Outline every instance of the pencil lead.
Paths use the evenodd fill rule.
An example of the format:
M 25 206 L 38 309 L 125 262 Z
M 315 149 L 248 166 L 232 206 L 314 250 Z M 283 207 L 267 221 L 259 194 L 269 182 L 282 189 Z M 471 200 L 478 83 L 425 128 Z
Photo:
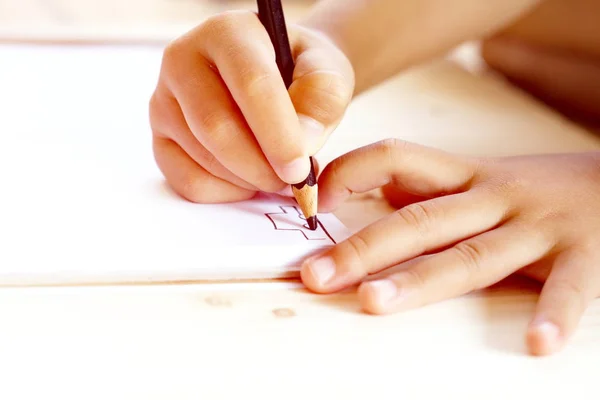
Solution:
M 312 216 L 307 219 L 307 220 L 310 230 L 316 230 L 318 226 L 318 221 L 316 216 Z

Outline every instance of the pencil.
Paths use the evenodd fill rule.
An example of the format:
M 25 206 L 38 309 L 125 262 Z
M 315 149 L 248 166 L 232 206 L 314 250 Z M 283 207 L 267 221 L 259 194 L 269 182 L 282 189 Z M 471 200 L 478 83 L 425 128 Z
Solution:
M 258 15 L 261 22 L 267 31 L 275 50 L 277 64 L 287 89 L 291 86 L 293 80 L 294 62 L 290 46 L 281 0 L 257 0 L 258 8 Z M 317 210 L 318 187 L 315 173 L 313 160 L 311 156 L 309 159 L 311 167 L 309 174 L 305 180 L 299 183 L 292 185 L 292 191 L 297 202 L 301 209 L 310 229 L 315 231 L 318 227 Z

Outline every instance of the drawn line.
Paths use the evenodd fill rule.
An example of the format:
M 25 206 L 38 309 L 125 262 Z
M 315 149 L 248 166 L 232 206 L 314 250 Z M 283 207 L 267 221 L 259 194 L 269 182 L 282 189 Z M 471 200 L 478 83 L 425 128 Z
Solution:
M 310 239 L 303 230 L 299 229 L 279 229 L 276 223 L 271 217 L 271 215 L 279 215 L 282 213 L 265 213 L 264 215 L 270 220 L 273 225 L 275 230 L 294 231 L 298 231 L 304 236 L 306 240 L 323 240 L 321 239 Z M 330 234 L 320 220 L 318 220 L 318 224 L 326 235 L 331 241 L 333 244 L 337 244 L 337 243 Z M 298 214 L 301 219 L 305 220 L 300 210 L 295 206 L 286 206 L 293 208 Z M 288 214 L 283 205 L 279 207 L 283 214 Z M 306 225 L 302 225 L 308 229 L 310 228 Z

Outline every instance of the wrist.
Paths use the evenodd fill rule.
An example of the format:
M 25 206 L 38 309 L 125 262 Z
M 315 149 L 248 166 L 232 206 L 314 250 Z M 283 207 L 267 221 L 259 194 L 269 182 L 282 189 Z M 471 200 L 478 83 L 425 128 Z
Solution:
M 355 76 L 355 95 L 368 90 L 404 70 L 437 55 L 444 50 L 445 42 L 439 36 L 438 31 L 421 33 L 425 21 L 437 19 L 439 14 L 429 15 L 429 2 L 421 0 L 321 0 L 304 19 L 300 21 L 300 25 L 323 35 L 344 54 L 352 66 Z
M 324 35 L 343 53 L 352 65 L 355 75 L 355 94 L 362 92 L 409 68 L 442 55 L 464 42 L 490 35 L 530 10 L 543 0 L 495 0 L 487 2 L 472 0 L 463 0 L 449 4 L 440 0 L 320 0 L 300 23 L 300 25 Z

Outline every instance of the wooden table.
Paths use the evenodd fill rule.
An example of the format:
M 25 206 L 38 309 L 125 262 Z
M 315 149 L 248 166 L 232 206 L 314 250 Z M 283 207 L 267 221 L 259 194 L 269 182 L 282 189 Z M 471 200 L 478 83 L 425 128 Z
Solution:
M 68 398 L 79 399 L 239 399 L 254 395 L 264 398 L 437 398 L 488 398 L 509 399 L 569 395 L 576 399 L 595 398 L 597 361 L 600 357 L 600 300 L 590 307 L 569 347 L 557 356 L 533 359 L 524 354 L 523 334 L 534 306 L 538 287 L 514 278 L 494 288 L 406 313 L 383 317 L 361 314 L 353 291 L 324 296 L 308 293 L 296 282 L 0 289 L 0 397 L 8 399 Z M 397 137 L 461 153 L 495 155 L 600 149 L 599 137 L 568 121 L 493 77 L 450 60 L 442 60 L 404 74 L 356 100 L 321 157 L 322 163 L 347 150 L 386 137 Z M 352 199 L 336 213 L 354 232 L 391 210 L 377 195 L 371 194 Z M 7 35 L 9 40 L 38 40 L 43 35 Z M 10 1 L 0 2 L 2 16 Z M 73 33 L 63 31 L 64 39 Z

